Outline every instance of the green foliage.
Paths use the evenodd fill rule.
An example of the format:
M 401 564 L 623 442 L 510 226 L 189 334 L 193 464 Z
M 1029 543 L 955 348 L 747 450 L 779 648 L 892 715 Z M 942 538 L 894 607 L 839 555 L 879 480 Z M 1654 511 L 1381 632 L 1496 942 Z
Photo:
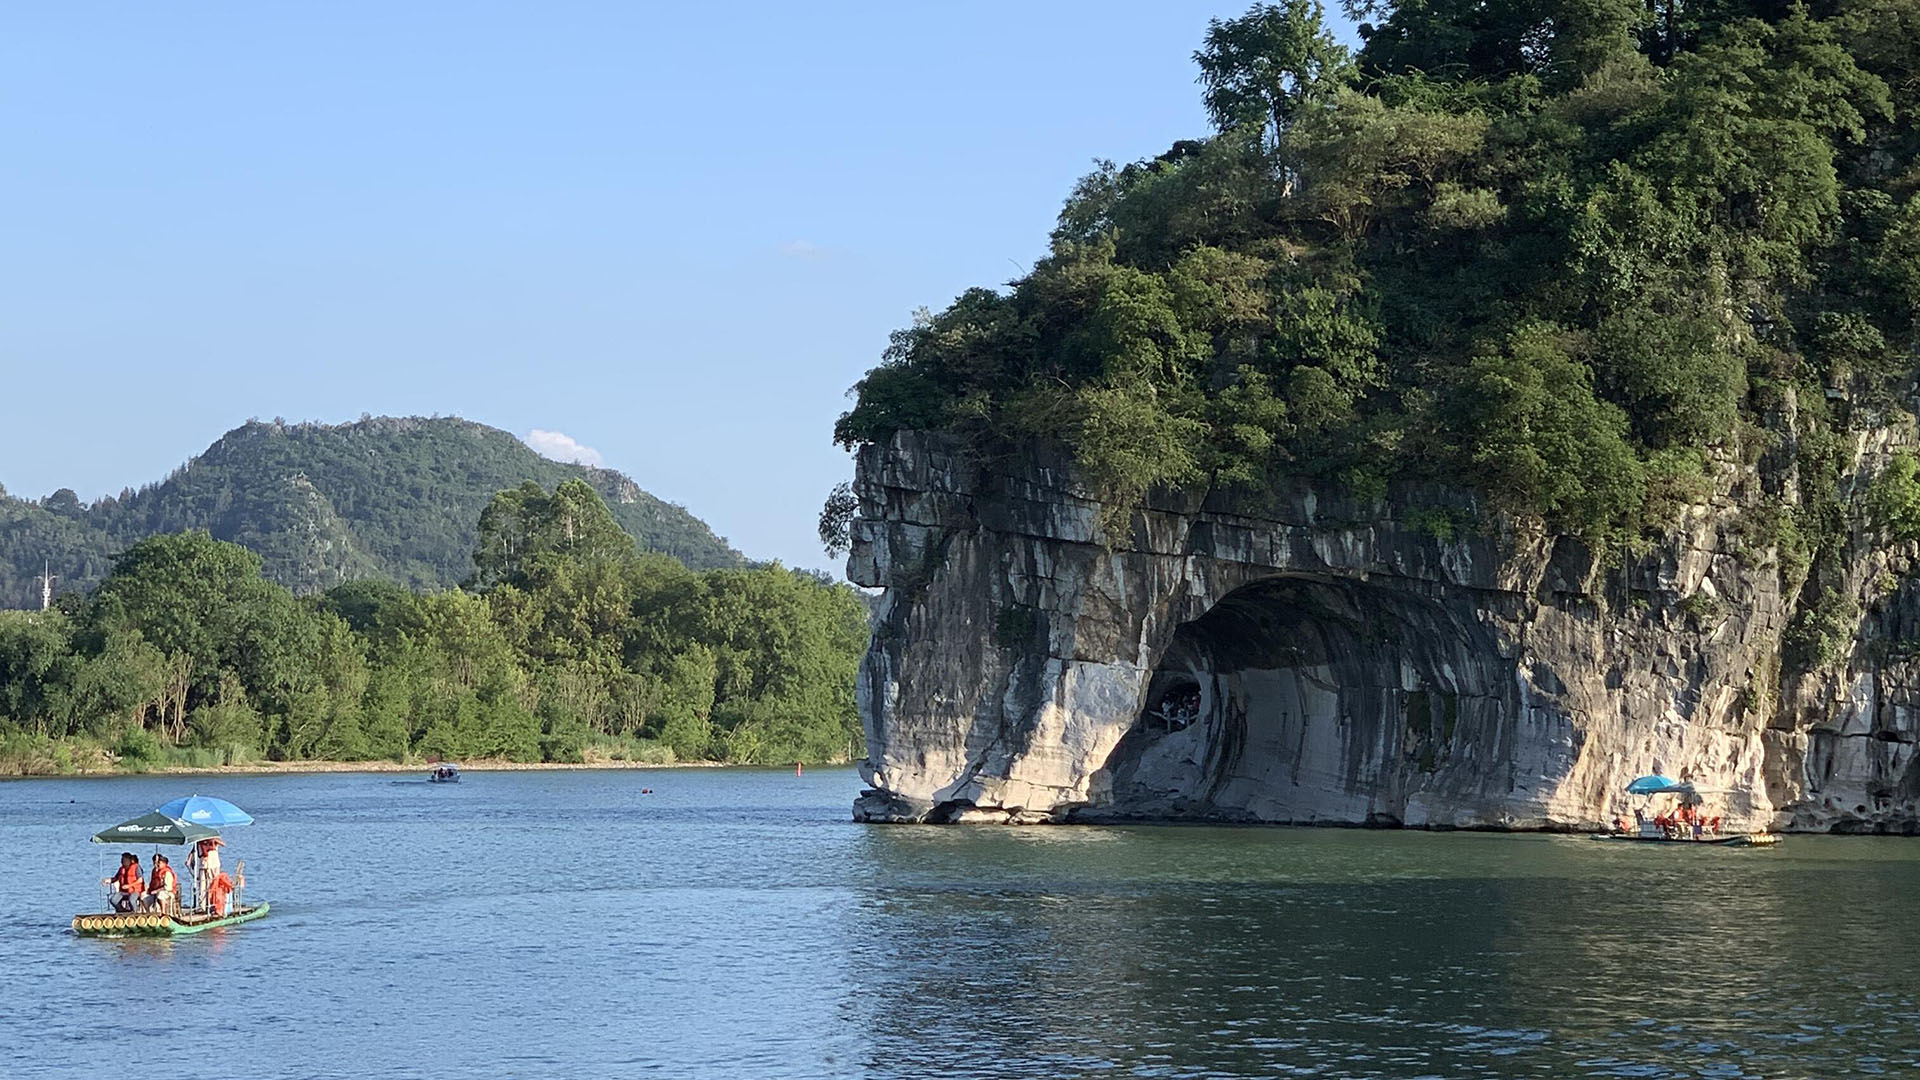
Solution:
M 505 491 L 489 506 L 473 558 L 482 591 L 414 592 L 382 581 L 350 581 L 308 601 L 262 578 L 260 556 L 200 532 L 152 537 L 131 546 L 77 613 L 0 613 L 0 769 L 55 772 L 81 758 L 139 769 L 191 761 L 405 758 L 412 756 L 578 761 L 593 757 L 627 760 L 839 761 L 859 753 L 853 678 L 866 639 L 865 608 L 850 588 L 776 566 L 695 571 L 664 555 L 640 555 L 590 485 L 569 479 L 550 492 L 532 485 Z
M 1703 591 L 1696 591 L 1681 599 L 1676 606 L 1697 624 L 1704 626 L 1713 622 L 1721 612 L 1721 603 L 1716 597 Z
M 1515 512 L 1538 512 L 1577 527 L 1600 531 L 1635 514 L 1642 494 L 1641 468 L 1628 441 L 1626 419 L 1620 409 L 1593 396 L 1587 368 L 1568 355 L 1561 335 L 1552 327 L 1537 324 L 1517 330 L 1504 349 L 1474 358 L 1450 398 L 1451 427 L 1463 438 L 1461 469 L 1498 503 Z
M 482 513 L 473 561 L 476 570 L 472 583 L 484 588 L 503 583 L 524 585 L 544 567 L 556 562 L 601 565 L 630 557 L 634 550 L 633 539 L 622 530 L 596 492 L 582 480 L 572 479 L 561 482 L 550 495 L 532 480 L 513 490 L 498 492 Z
M 1407 528 L 1413 532 L 1428 535 L 1445 544 L 1473 533 L 1478 524 L 1471 512 L 1460 508 L 1425 506 L 1413 506 L 1406 511 L 1403 519 Z
M 1837 422 L 1894 406 L 1920 345 L 1920 125 L 1920 11 L 1911 0 L 1863 0 L 1818 8 L 1732 3 L 1694 7 L 1623 0 L 1360 0 L 1364 49 L 1351 59 L 1330 39 L 1314 0 L 1292 0 L 1212 23 L 1196 63 L 1215 132 L 1133 164 L 1102 163 L 1069 194 L 1047 255 L 1005 292 L 975 289 L 898 335 L 834 434 L 850 447 L 921 427 L 957 431 L 988 461 L 1039 441 L 1066 444 L 1108 510 L 1108 543 L 1121 543 L 1128 514 L 1155 487 L 1262 486 L 1290 476 L 1324 479 L 1378 497 L 1388 476 L 1471 488 L 1510 514 L 1607 540 L 1661 527 L 1711 490 L 1709 463 L 1771 443 L 1798 457 L 1801 515 L 1771 525 L 1794 572 L 1837 535 Z M 1846 404 L 1827 416 L 1829 392 Z
M 1217 128 L 1223 130 L 1252 124 L 1282 134 L 1300 111 L 1355 75 L 1346 49 L 1336 43 L 1325 27 L 1323 7 L 1315 0 L 1292 0 L 1284 4 L 1257 4 L 1240 18 L 1210 21 L 1204 45 L 1194 58 L 1200 69 L 1205 105 Z
M 1831 589 L 1823 592 L 1816 602 L 1803 608 L 1784 636 L 1783 643 L 1788 664 L 1801 671 L 1811 671 L 1830 666 L 1843 658 L 1843 651 L 1853 639 L 1860 613 L 1857 605 L 1839 592 Z
M 113 554 L 148 536 L 200 530 L 258 554 L 267 578 L 299 595 L 317 594 L 349 580 L 378 576 L 414 588 L 449 588 L 471 573 L 478 518 L 497 492 L 529 481 L 551 489 L 570 479 L 588 486 L 604 500 L 612 518 L 646 550 L 664 552 L 696 567 L 739 566 L 744 559 L 684 509 L 653 498 L 618 472 L 554 462 L 540 456 L 508 433 L 459 419 L 381 418 L 337 426 L 251 422 L 233 430 L 162 482 L 84 506 L 67 490 L 36 503 L 0 495 L 0 607 L 39 608 L 43 560 L 50 562 L 57 591 L 89 591 L 111 571 Z
M 1887 465 L 1875 478 L 1869 490 L 1867 502 L 1874 524 L 1885 529 L 1898 540 L 1909 541 L 1920 539 L 1920 461 L 1912 451 L 1900 451 L 1894 455 Z
M 824 503 L 818 519 L 818 535 L 824 549 L 830 557 L 845 555 L 851 548 L 851 524 L 858 511 L 858 501 L 849 483 L 842 482 L 831 490 Z
M 1105 527 L 1110 537 L 1118 537 L 1133 506 L 1155 485 L 1178 486 L 1199 478 L 1198 442 L 1207 432 L 1201 420 L 1172 411 L 1147 385 L 1125 382 L 1115 385 L 1084 386 L 1076 392 L 1069 406 L 1080 417 L 1074 440 L 1076 460 L 1084 475 L 1090 478 L 1105 501 Z
M 1417 104 L 1396 104 L 1378 95 L 1343 88 L 1325 108 L 1300 118 L 1284 142 L 1281 154 L 1298 169 L 1299 183 L 1288 210 L 1302 220 L 1325 226 L 1344 245 L 1361 243 L 1383 218 L 1425 217 L 1439 192 L 1438 185 L 1459 174 L 1459 167 L 1484 144 L 1489 122 L 1477 113 L 1461 114 Z

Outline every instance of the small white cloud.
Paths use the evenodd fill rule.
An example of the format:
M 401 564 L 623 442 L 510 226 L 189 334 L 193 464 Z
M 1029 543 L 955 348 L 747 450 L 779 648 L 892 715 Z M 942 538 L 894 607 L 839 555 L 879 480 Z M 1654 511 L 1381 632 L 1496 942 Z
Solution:
M 604 465 L 604 457 L 595 449 L 584 445 L 562 432 L 533 429 L 523 439 L 524 443 L 543 456 L 553 460 L 598 467 Z
M 806 240 L 797 239 L 788 242 L 780 246 L 780 253 L 787 257 L 805 260 L 812 260 L 820 258 L 825 254 L 825 250 L 822 246 Z

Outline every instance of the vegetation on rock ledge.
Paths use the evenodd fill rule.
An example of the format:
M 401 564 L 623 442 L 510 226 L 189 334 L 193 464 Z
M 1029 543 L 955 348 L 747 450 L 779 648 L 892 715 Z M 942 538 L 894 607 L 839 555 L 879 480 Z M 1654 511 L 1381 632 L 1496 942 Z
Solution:
M 977 288 L 899 332 L 834 432 L 849 447 L 911 428 L 959 431 L 988 459 L 1037 439 L 1069 444 L 1087 478 L 1123 511 L 1154 485 L 1264 486 L 1290 474 L 1337 482 L 1372 497 L 1394 476 L 1470 486 L 1502 510 L 1600 540 L 1635 536 L 1699 491 L 1708 461 L 1784 450 L 1800 460 L 1799 490 L 1765 493 L 1800 507 L 1792 532 L 1815 539 L 1833 529 L 1834 427 L 1887 408 L 1912 370 L 1920 300 L 1920 1 L 1648 5 L 1639 0 L 1502 4 L 1355 0 L 1365 47 L 1351 56 L 1327 34 L 1317 2 L 1292 0 L 1211 24 L 1197 59 L 1214 132 L 1132 165 L 1101 164 L 1066 200 L 1047 256 L 1005 292 Z

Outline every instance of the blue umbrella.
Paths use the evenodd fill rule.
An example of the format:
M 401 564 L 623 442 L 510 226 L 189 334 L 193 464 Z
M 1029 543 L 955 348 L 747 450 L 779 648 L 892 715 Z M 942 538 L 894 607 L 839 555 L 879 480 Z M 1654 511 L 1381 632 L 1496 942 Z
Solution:
M 251 824 L 254 819 L 234 804 L 217 798 L 196 795 L 174 800 L 158 808 L 156 812 L 184 822 L 218 828 Z
M 1661 793 L 1683 787 L 1679 782 L 1663 775 L 1651 774 L 1639 777 L 1632 781 L 1626 789 L 1629 794 L 1646 795 Z

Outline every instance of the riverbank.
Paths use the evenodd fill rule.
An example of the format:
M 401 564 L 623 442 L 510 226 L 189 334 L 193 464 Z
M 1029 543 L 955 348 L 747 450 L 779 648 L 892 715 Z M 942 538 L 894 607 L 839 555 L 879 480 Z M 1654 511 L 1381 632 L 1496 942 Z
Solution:
M 399 763 L 388 760 L 367 761 L 310 761 L 288 762 L 260 761 L 220 765 L 158 765 L 134 767 L 109 766 L 44 772 L 0 771 L 0 781 L 43 779 L 81 779 L 136 776 L 193 775 L 265 775 L 318 773 L 424 773 L 432 767 L 432 762 Z M 458 762 L 462 772 L 576 771 L 743 768 L 748 769 L 787 768 L 787 764 L 772 765 L 706 761 L 650 762 L 603 760 L 572 763 L 479 760 Z M 848 762 L 818 762 L 818 768 L 844 767 Z
M 221 775 L 372 772 L 377 773 L 425 773 L 438 759 L 418 757 L 400 761 L 385 758 L 344 761 L 313 759 L 279 761 L 259 757 L 244 748 L 177 747 L 141 744 L 139 754 L 120 752 L 89 739 L 55 740 L 40 736 L 0 737 L 0 780 L 15 779 L 147 775 Z M 793 765 L 792 761 L 748 762 L 676 759 L 669 748 L 644 740 L 599 741 L 580 749 L 582 760 L 574 762 L 533 762 L 494 758 L 454 758 L 464 771 L 614 770 L 673 768 L 712 768 L 735 765 L 779 768 Z M 823 760 L 806 763 L 829 766 L 849 764 L 851 759 Z
M 337 762 L 331 761 L 274 762 L 263 761 L 228 765 L 172 765 L 132 768 L 100 768 L 59 772 L 0 774 L 0 781 L 35 779 L 78 779 L 108 777 L 175 775 L 261 775 L 319 773 L 425 773 L 434 763 L 398 763 L 390 761 Z M 745 766 L 722 762 L 692 762 L 650 763 L 627 761 L 603 761 L 576 763 L 535 763 L 500 761 L 461 761 L 461 772 L 666 769 L 673 768 L 764 768 L 769 766 Z

